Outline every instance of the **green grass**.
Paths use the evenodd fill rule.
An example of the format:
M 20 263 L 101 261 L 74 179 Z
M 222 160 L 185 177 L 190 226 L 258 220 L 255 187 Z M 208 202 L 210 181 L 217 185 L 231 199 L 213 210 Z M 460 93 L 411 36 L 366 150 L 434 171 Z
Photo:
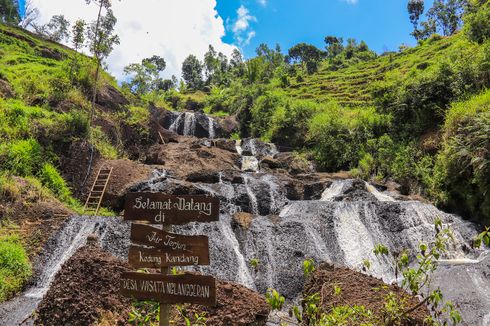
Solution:
M 298 82 L 295 78 L 291 78 L 291 85 L 285 89 L 287 94 L 295 98 L 310 99 L 320 102 L 334 101 L 343 106 L 368 106 L 372 104 L 371 89 L 373 83 L 387 79 L 393 71 L 402 76 L 413 76 L 439 62 L 453 53 L 463 49 L 471 51 L 474 46 L 461 35 L 456 35 L 450 38 L 435 36 L 416 47 L 406 49 L 402 52 L 383 55 L 374 60 L 359 63 L 334 71 L 331 68 L 328 62 L 321 63 L 318 73 L 308 76 L 303 76 L 303 81 Z
M 0 302 L 3 302 L 22 289 L 25 283 L 32 274 L 32 268 L 25 250 L 17 233 L 12 231 L 7 231 L 8 228 L 0 227 Z

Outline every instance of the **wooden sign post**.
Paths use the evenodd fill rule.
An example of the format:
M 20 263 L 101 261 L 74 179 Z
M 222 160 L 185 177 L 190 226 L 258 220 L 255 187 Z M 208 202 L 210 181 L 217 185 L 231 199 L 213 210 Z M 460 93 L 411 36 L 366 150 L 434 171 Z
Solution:
M 120 287 L 122 295 L 145 300 L 156 300 L 160 302 L 160 325 L 168 326 L 170 318 L 170 304 L 181 303 L 193 303 L 212 306 L 216 305 L 216 283 L 214 278 L 210 276 L 190 275 L 168 275 L 172 266 L 194 266 L 210 264 L 209 251 L 209 241 L 207 236 L 188 236 L 170 233 L 171 225 L 180 225 L 192 222 L 210 222 L 219 220 L 219 199 L 206 196 L 172 196 L 159 193 L 128 193 L 126 197 L 124 215 L 124 220 L 138 221 L 154 224 L 163 225 L 162 229 L 150 225 L 132 223 L 131 228 L 131 241 L 134 245 L 129 248 L 128 262 L 135 268 L 160 268 L 161 274 L 149 274 L 133 272 L 122 274 Z

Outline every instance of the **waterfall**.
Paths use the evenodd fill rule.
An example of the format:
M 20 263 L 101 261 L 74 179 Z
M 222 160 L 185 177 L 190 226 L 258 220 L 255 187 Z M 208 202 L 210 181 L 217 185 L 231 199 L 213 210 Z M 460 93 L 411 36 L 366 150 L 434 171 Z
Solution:
M 195 134 L 196 122 L 195 114 L 193 113 L 188 112 L 184 112 L 184 124 L 183 135 L 188 136 L 192 136 Z
M 0 304 L 0 325 L 17 325 L 26 319 L 33 313 L 37 306 L 49 289 L 51 283 L 62 266 L 79 248 L 85 245 L 87 236 L 91 234 L 98 235 L 102 248 L 111 252 L 121 258 L 127 257 L 127 250 L 129 246 L 129 229 L 128 224 L 122 223 L 116 218 L 95 217 L 83 216 L 75 216 L 68 219 L 45 247 L 39 276 L 35 277 L 33 285 L 27 288 L 25 292 L 7 303 Z M 108 233 L 109 228 L 112 230 Z
M 339 196 L 342 192 L 343 187 L 344 183 L 342 180 L 336 180 L 322 193 L 321 200 L 324 201 L 332 201 L 334 197 L 335 197 Z
M 380 201 L 394 202 L 395 200 L 394 198 L 388 195 L 381 193 L 377 188 L 366 182 L 365 184 L 368 191 L 371 193 Z
M 242 176 L 244 180 L 244 184 L 246 188 L 246 191 L 250 201 L 251 211 L 251 213 L 255 215 L 259 215 L 259 211 L 257 198 L 254 193 L 253 190 L 250 185 L 250 179 L 248 175 L 246 174 L 242 174 Z
M 169 128 L 169 130 L 174 132 L 177 133 L 180 125 L 184 117 L 182 113 L 179 113 L 177 117 L 172 123 Z
M 209 128 L 209 139 L 214 139 L 216 136 L 215 127 L 215 123 L 213 118 L 209 117 L 208 116 L 208 121 L 209 125 L 208 130 Z

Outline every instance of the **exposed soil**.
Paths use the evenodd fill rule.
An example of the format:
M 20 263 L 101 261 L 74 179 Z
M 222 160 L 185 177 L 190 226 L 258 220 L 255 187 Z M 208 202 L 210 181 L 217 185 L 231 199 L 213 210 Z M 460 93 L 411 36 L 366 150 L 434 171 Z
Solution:
M 51 287 L 38 308 L 35 324 L 44 326 L 59 325 L 95 325 L 102 319 L 110 319 L 110 325 L 128 325 L 128 314 L 131 308 L 131 300 L 119 294 L 120 273 L 132 269 L 127 263 L 122 261 L 95 245 L 91 244 L 82 248 L 64 264 L 52 283 Z M 217 306 L 212 308 L 195 305 L 185 305 L 184 311 L 190 318 L 196 313 L 200 314 L 205 313 L 207 325 L 265 325 L 269 311 L 269 307 L 263 296 L 239 284 L 221 281 L 217 281 Z M 179 325 L 185 325 L 184 320 L 178 311 L 174 310 L 171 317 Z
M 0 222 L 8 227 L 12 224 L 16 225 L 15 231 L 20 232 L 26 247 L 28 255 L 31 259 L 37 255 L 51 235 L 55 233 L 67 217 L 73 213 L 55 198 L 41 192 L 39 188 L 23 178 L 18 177 L 14 177 L 15 187 L 4 189 L 0 199 Z
M 351 306 L 363 306 L 367 309 L 373 312 L 374 316 L 382 316 L 382 312 L 386 295 L 392 292 L 401 300 L 404 300 L 406 309 L 414 307 L 419 303 L 418 299 L 408 294 L 402 289 L 395 285 L 386 285 L 382 280 L 349 269 L 344 267 L 339 267 L 328 264 L 322 264 L 312 275 L 304 286 L 303 297 L 306 297 L 315 293 L 320 293 L 321 297 L 321 306 L 326 311 L 330 311 L 332 307 L 348 305 Z M 406 326 L 419 325 L 423 325 L 423 321 L 429 314 L 427 307 L 424 305 L 414 310 L 410 315 L 411 320 L 406 320 L 401 324 Z M 336 295 L 334 292 L 334 286 L 340 287 L 341 293 Z
M 195 305 L 185 305 L 184 310 L 188 317 L 192 317 L 195 313 L 200 314 L 205 313 L 206 319 L 206 325 L 210 326 L 214 325 L 219 326 L 224 326 L 265 325 L 270 309 L 266 301 L 264 296 L 241 285 L 229 282 L 217 281 L 217 307 L 206 307 Z M 174 320 L 176 320 L 178 325 L 185 325 L 183 318 L 176 312 L 174 312 Z
M 94 245 L 87 245 L 81 249 L 63 265 L 61 270 L 56 276 L 49 290 L 38 307 L 35 324 L 44 326 L 77 325 L 84 326 L 96 324 L 102 316 L 111 313 L 117 317 L 114 323 L 123 324 L 123 320 L 129 311 L 131 300 L 120 295 L 119 290 L 120 273 L 130 270 L 129 265 Z

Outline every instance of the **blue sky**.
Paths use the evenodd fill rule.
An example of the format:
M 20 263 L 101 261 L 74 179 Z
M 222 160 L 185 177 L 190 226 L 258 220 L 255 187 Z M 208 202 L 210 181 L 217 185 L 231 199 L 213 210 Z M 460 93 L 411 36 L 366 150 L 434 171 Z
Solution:
M 237 11 L 240 7 L 248 9 L 249 25 L 247 30 L 242 32 L 242 39 L 246 39 L 250 32 L 253 33 L 249 44 L 241 42 L 240 46 L 247 57 L 254 55 L 255 48 L 261 43 L 266 43 L 273 46 L 276 42 L 280 44 L 283 51 L 300 42 L 311 43 L 319 47 L 324 47 L 323 36 L 330 35 L 341 36 L 345 38 L 352 37 L 359 40 L 365 40 L 371 48 L 380 53 L 386 50 L 397 50 L 402 43 L 414 45 L 414 41 L 410 34 L 412 27 L 409 21 L 406 7 L 408 0 L 304 0 L 300 1 L 286 0 L 218 0 L 216 9 L 225 22 L 226 36 L 222 39 L 227 43 L 238 43 L 233 30 L 234 24 L 237 20 Z M 430 6 L 432 1 L 426 1 L 426 9 Z
M 125 80 L 124 68 L 128 64 L 138 62 L 153 55 L 163 56 L 167 63 L 167 69 L 163 72 L 164 77 L 180 76 L 182 63 L 190 53 L 202 60 L 210 44 L 217 50 L 229 56 L 236 47 L 241 49 L 246 58 L 254 57 L 256 47 L 262 42 L 274 47 L 278 42 L 284 52 L 297 43 L 306 42 L 324 48 L 324 36 L 332 35 L 366 41 L 371 48 L 380 53 L 386 50 L 397 50 L 400 44 L 415 45 L 414 39 L 410 35 L 412 27 L 409 21 L 406 7 L 407 0 L 203 0 L 112 0 L 113 8 L 117 20 L 116 31 L 122 42 L 116 47 L 108 59 L 109 71 L 119 80 Z M 71 22 L 81 18 L 89 22 L 95 20 L 98 10 L 95 4 L 87 5 L 85 0 L 30 0 L 40 13 L 38 24 L 47 23 L 52 16 L 62 14 Z M 432 0 L 426 0 L 426 8 L 431 6 Z M 18 0 L 21 8 L 25 0 Z

